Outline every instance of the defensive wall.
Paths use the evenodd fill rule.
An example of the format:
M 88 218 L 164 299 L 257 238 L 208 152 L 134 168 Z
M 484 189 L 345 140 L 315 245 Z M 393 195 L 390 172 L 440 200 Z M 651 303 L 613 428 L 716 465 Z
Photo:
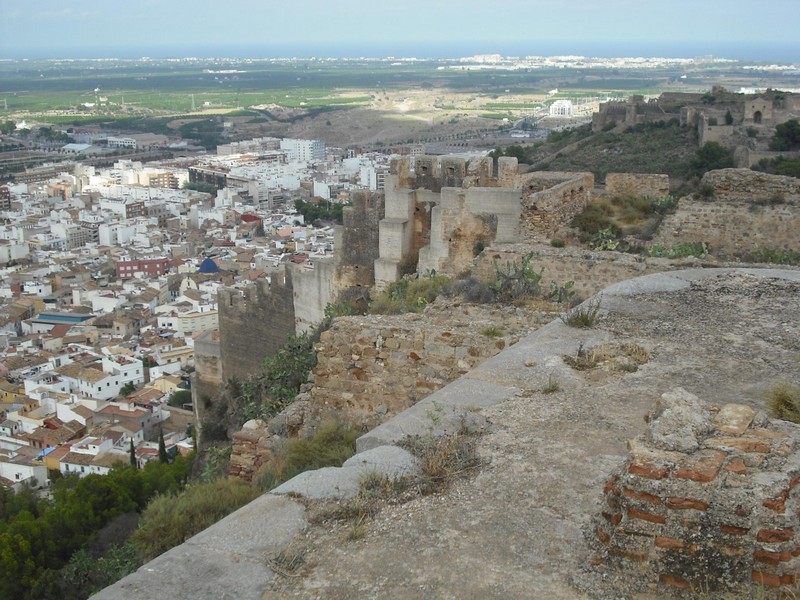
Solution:
M 770 175 L 743 169 L 725 169 L 706 173 L 701 184 L 713 187 L 714 193 L 706 199 L 686 196 L 680 200 L 676 212 L 666 216 L 653 238 L 652 243 L 669 247 L 676 242 L 705 242 L 715 255 L 732 257 L 739 256 L 761 249 L 796 250 L 800 247 L 800 182 L 795 178 Z
M 296 333 L 292 271 L 288 269 L 273 274 L 270 282 L 260 280 L 240 291 L 232 288 L 223 288 L 218 293 L 220 344 L 222 371 L 226 380 L 231 378 L 242 379 L 260 371 L 263 358 L 279 350 L 288 335 Z

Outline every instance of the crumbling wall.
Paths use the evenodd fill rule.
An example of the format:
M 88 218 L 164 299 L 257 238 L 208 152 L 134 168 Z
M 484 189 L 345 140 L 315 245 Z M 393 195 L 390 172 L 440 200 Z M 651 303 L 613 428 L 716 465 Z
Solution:
M 545 174 L 540 172 L 529 175 L 522 181 L 521 222 L 520 226 L 522 234 L 531 237 L 545 237 L 554 235 L 558 229 L 569 224 L 573 217 L 581 212 L 589 202 L 594 185 L 594 176 L 590 173 L 559 173 Z M 552 183 L 545 188 L 545 183 Z
M 690 197 L 680 199 L 677 212 L 666 216 L 653 238 L 652 243 L 669 247 L 675 242 L 706 242 L 713 254 L 723 256 L 738 256 L 760 249 L 800 249 L 800 182 L 795 178 L 770 175 L 743 169 L 726 169 L 705 173 L 701 184 L 712 186 L 715 194 L 707 200 Z
M 416 403 L 512 344 L 538 325 L 554 318 L 551 313 L 535 313 L 521 308 L 458 304 L 441 307 L 424 315 L 343 317 L 335 319 L 331 328 L 323 333 L 316 348 L 318 362 L 310 378 L 311 383 L 287 409 L 268 423 L 254 424 L 234 435 L 230 474 L 246 480 L 251 478 L 285 439 L 312 433 L 322 420 L 333 417 L 354 425 L 371 429 Z M 497 326 L 505 332 L 504 336 L 492 339 L 478 332 L 483 324 Z
M 230 288 L 224 288 L 218 292 L 219 323 L 222 372 L 225 380 L 232 378 L 243 379 L 260 371 L 263 359 L 279 350 L 288 335 L 295 333 L 295 316 L 292 281 L 289 272 L 278 272 L 273 275 L 271 284 L 261 280 L 246 288 L 243 292 Z
M 669 176 L 665 174 L 618 173 L 607 173 L 605 181 L 605 191 L 607 195 L 616 196 L 657 197 L 669 194 Z
M 664 395 L 650 414 L 647 432 L 629 443 L 630 457 L 610 476 L 603 490 L 603 505 L 587 533 L 598 554 L 594 562 L 628 591 L 660 585 L 666 589 L 704 590 L 713 596 L 725 590 L 746 590 L 752 582 L 770 588 L 793 585 L 800 577 L 800 505 L 798 501 L 800 477 L 800 426 L 771 419 L 745 405 L 728 404 L 712 410 L 695 396 L 679 389 Z
M 642 275 L 676 269 L 670 260 L 616 252 L 600 252 L 570 247 L 557 249 L 547 245 L 532 246 L 528 244 L 490 246 L 480 256 L 475 265 L 474 273 L 479 279 L 488 280 L 495 276 L 495 264 L 503 269 L 507 262 L 518 262 L 527 255 L 532 255 L 530 265 L 537 270 L 544 268 L 542 284 L 546 287 L 555 279 L 561 286 L 568 281 L 574 281 L 574 290 L 579 297 L 584 298 L 592 296 L 611 284 Z
M 194 344 L 195 371 L 192 376 L 191 386 L 192 398 L 196 422 L 202 422 L 210 401 L 214 399 L 221 389 L 224 381 L 222 367 L 219 332 L 215 330 L 206 332 L 196 338 Z

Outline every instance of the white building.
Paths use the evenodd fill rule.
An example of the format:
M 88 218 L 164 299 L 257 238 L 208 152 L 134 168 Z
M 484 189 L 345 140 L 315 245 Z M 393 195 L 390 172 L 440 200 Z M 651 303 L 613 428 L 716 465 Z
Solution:
M 554 117 L 571 118 L 573 115 L 573 103 L 569 100 L 558 100 L 549 106 L 549 116 Z
M 321 140 L 313 140 L 291 139 L 282 139 L 280 145 L 281 149 L 287 152 L 290 162 L 303 163 L 316 163 L 325 161 L 325 143 Z

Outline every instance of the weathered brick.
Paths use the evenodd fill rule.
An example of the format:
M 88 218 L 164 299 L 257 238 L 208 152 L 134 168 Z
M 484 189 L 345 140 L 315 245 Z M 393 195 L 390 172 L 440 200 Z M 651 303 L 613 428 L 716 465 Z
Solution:
M 632 508 L 629 508 L 627 512 L 629 517 L 654 523 L 659 524 L 663 524 L 666 522 L 666 518 L 663 516 Z
M 623 491 L 623 494 L 628 497 L 637 500 L 650 503 L 656 505 L 661 505 L 661 499 L 657 496 L 644 492 L 633 490 L 629 488 L 625 488 Z
M 733 457 L 728 463 L 725 467 L 726 470 L 732 473 L 739 475 L 747 473 L 747 468 L 744 461 L 741 457 Z
M 774 574 L 761 571 L 753 570 L 752 573 L 752 581 L 758 584 L 763 585 L 770 587 L 778 587 L 782 584 L 780 576 Z
M 665 549 L 678 550 L 685 548 L 687 544 L 685 541 L 673 538 L 667 537 L 657 536 L 654 542 L 656 547 Z
M 677 497 L 671 497 L 666 499 L 666 504 L 669 508 L 677 510 L 694 509 L 694 510 L 705 511 L 709 505 L 705 502 L 699 500 Z
M 669 474 L 671 467 L 666 465 L 644 460 L 633 460 L 628 467 L 628 473 L 634 475 L 645 478 L 657 480 L 663 479 Z
M 664 573 L 659 576 L 659 581 L 664 584 L 677 588 L 682 589 L 689 589 L 691 585 L 687 581 L 669 574 Z
M 733 535 L 745 535 L 749 530 L 748 528 L 735 526 L 726 524 L 720 524 L 719 528 L 722 532 L 727 533 Z
M 760 542 L 775 543 L 788 541 L 793 537 L 793 528 L 786 528 L 784 529 L 760 529 L 757 534 L 757 540 Z
M 679 465 L 672 474 L 672 477 L 680 479 L 688 479 L 694 481 L 706 483 L 715 479 L 727 455 L 724 452 L 716 450 L 702 450 L 687 458 L 682 465 Z
M 603 491 L 604 494 L 613 493 L 615 496 L 620 494 L 617 484 L 619 480 L 619 475 L 615 475 L 608 479 L 604 486 Z
M 623 548 L 616 547 L 612 547 L 609 551 L 613 554 L 624 558 L 638 562 L 642 562 L 646 561 L 649 557 L 648 553 L 637 552 Z
M 600 542 L 604 544 L 604 545 L 608 545 L 610 541 L 610 535 L 606 531 L 599 527 L 595 529 L 596 535 Z
M 769 509 L 779 513 L 785 513 L 785 503 L 789 495 L 790 490 L 786 489 L 781 494 L 774 498 L 768 499 L 763 501 L 762 505 Z
M 712 444 L 716 447 L 732 447 L 748 453 L 768 453 L 770 450 L 770 444 L 761 439 L 750 437 L 743 437 L 739 438 L 731 437 L 719 437 L 712 440 L 707 440 L 706 444 Z
M 622 517 L 622 513 L 614 513 L 602 512 L 602 516 L 614 526 L 618 525 L 621 521 Z
M 766 551 L 766 550 L 757 549 L 753 553 L 753 557 L 756 561 L 767 564 L 776 565 L 792 559 L 792 555 L 789 551 L 775 552 Z

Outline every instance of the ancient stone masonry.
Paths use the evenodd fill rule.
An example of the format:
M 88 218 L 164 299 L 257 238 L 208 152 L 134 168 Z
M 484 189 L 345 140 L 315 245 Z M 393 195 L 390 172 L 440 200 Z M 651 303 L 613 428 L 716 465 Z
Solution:
M 609 196 L 628 196 L 657 197 L 669 194 L 669 176 L 664 174 L 618 173 L 607 173 L 605 181 L 605 193 Z
M 723 590 L 745 590 L 752 583 L 770 588 L 795 584 L 800 576 L 800 425 L 771 419 L 747 406 L 732 404 L 709 408 L 695 396 L 679 388 L 663 395 L 649 415 L 648 431 L 629 443 L 629 457 L 604 484 L 602 508 L 587 533 L 597 553 L 594 562 L 601 573 L 611 574 L 628 589 L 671 588 L 705 590 L 713 595 Z
M 412 174 L 409 158 L 395 161 L 387 178 L 385 218 L 380 222 L 379 256 L 375 263 L 375 282 L 383 288 L 408 271 L 434 271 L 456 274 L 469 268 L 475 249 L 493 243 L 514 243 L 522 236 L 545 238 L 568 223 L 589 201 L 595 182 L 590 173 L 550 173 L 518 174 L 516 159 L 507 157 L 498 158 L 496 176 L 491 159 L 477 159 L 467 164 L 460 158 L 416 157 L 416 164 Z
M 241 432 L 234 434 L 229 474 L 249 481 L 286 438 L 310 434 L 324 420 L 332 417 L 357 426 L 371 429 L 403 411 L 509 346 L 542 322 L 552 319 L 554 315 L 520 308 L 436 302 L 424 315 L 343 317 L 335 319 L 332 328 L 322 334 L 317 350 L 318 363 L 311 376 L 311 382 L 289 407 L 267 423 L 252 422 Z M 494 338 L 478 333 L 484 324 L 501 328 L 506 335 Z
M 537 172 L 523 177 L 520 185 L 522 192 L 521 226 L 522 233 L 528 237 L 548 237 L 554 235 L 557 230 L 567 224 L 584 209 L 590 200 L 594 184 L 594 176 L 590 173 Z
M 290 271 L 274 273 L 270 284 L 262 280 L 242 291 L 228 288 L 220 290 L 218 296 L 222 373 L 226 379 L 235 378 L 243 379 L 260 371 L 263 359 L 277 351 L 289 335 L 295 333 L 295 317 L 292 282 Z
M 708 200 L 689 197 L 682 198 L 675 213 L 666 217 L 652 240 L 653 244 L 671 246 L 675 241 L 708 243 L 711 253 L 720 256 L 739 256 L 762 248 L 792 250 L 800 249 L 800 184 L 795 178 L 764 174 L 746 169 L 726 169 L 707 173 L 701 182 L 714 188 L 714 196 Z

